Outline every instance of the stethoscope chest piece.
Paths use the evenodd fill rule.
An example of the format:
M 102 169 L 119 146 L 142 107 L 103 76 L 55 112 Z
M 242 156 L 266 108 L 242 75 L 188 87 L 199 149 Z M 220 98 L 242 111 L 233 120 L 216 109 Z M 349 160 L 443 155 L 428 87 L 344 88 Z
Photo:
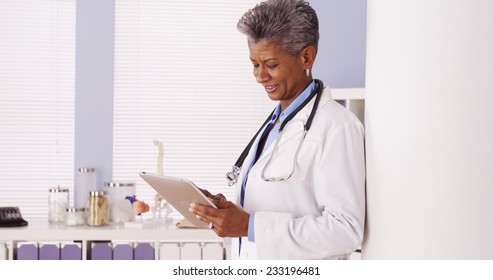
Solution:
M 240 169 L 241 168 L 237 166 L 233 166 L 232 169 L 233 170 L 226 173 L 226 177 L 228 181 L 228 186 L 233 186 L 237 182 L 239 175 Z

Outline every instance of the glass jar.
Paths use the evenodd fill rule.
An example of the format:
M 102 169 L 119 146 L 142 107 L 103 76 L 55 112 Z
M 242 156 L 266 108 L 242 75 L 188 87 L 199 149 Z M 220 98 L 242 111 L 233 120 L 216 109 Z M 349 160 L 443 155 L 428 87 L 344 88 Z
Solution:
M 105 189 L 105 191 L 107 191 L 109 198 L 110 204 L 112 200 L 124 199 L 128 196 L 132 197 L 136 194 L 135 187 L 135 183 L 133 182 L 114 181 L 110 182 L 106 182 L 104 183 Z
M 113 181 L 111 182 L 105 182 L 105 190 L 108 194 L 110 210 L 110 222 L 124 222 L 133 220 L 135 216 L 131 203 L 126 197 L 134 197 L 136 193 L 135 186 L 134 182 Z
M 48 205 L 48 219 L 50 223 L 65 222 L 65 215 L 66 209 L 69 203 L 69 189 L 57 187 L 57 188 L 49 188 Z
M 88 200 L 89 192 L 97 190 L 97 174 L 95 168 L 79 168 L 76 176 L 76 180 L 74 196 L 74 203 L 75 207 L 80 208 L 86 208 Z
M 92 226 L 103 226 L 109 224 L 109 204 L 107 192 L 103 191 L 92 191 L 89 193 L 88 204 L 88 210 L 87 225 Z
M 85 225 L 86 221 L 85 216 L 86 209 L 85 208 L 81 208 L 69 207 L 70 208 L 66 208 L 66 221 L 65 221 L 67 226 L 76 226 Z

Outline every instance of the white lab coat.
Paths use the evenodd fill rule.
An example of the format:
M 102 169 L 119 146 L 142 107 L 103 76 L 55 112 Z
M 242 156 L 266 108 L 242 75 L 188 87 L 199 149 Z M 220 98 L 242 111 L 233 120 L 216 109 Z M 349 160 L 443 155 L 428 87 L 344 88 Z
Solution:
M 292 176 L 287 181 L 273 182 L 266 182 L 261 179 L 261 172 L 273 151 L 274 143 L 265 151 L 252 168 L 247 181 L 244 205 L 244 210 L 250 213 L 255 212 L 255 242 L 250 242 L 246 236 L 242 238 L 242 247 L 239 251 L 239 238 L 232 238 L 229 252 L 232 259 L 339 259 L 358 248 L 361 243 L 363 236 L 365 213 L 365 169 L 364 146 L 364 129 L 357 117 L 331 98 L 329 89 L 325 87 L 317 112 L 300 150 Z M 278 150 L 265 173 L 266 177 L 275 176 L 285 176 L 291 172 L 295 152 L 298 146 L 303 129 L 300 120 L 305 123 L 312 109 L 315 97 L 288 124 L 278 146 Z M 242 168 L 236 186 L 236 204 L 239 206 L 241 187 L 247 168 Z M 244 162 L 244 166 L 249 166 L 260 136 L 256 140 Z

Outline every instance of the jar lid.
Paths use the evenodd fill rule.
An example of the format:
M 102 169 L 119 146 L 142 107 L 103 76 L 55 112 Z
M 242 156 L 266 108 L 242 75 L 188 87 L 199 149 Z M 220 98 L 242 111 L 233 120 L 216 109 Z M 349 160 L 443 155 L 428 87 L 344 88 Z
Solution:
M 95 172 L 95 168 L 79 168 L 78 171 L 82 173 L 93 172 Z
M 90 190 L 89 195 L 94 197 L 97 196 L 103 196 L 107 195 L 107 192 L 105 191 L 91 191 Z
M 112 187 L 110 188 L 117 187 L 134 187 L 136 183 L 132 182 L 114 181 L 110 182 L 106 182 L 103 184 L 107 187 Z
M 55 188 L 51 188 L 50 187 L 49 192 L 69 192 L 69 189 L 67 188 L 62 188 L 59 187 Z
M 85 212 L 86 210 L 86 208 L 80 208 L 70 207 L 65 209 L 67 210 L 65 211 L 70 212 Z

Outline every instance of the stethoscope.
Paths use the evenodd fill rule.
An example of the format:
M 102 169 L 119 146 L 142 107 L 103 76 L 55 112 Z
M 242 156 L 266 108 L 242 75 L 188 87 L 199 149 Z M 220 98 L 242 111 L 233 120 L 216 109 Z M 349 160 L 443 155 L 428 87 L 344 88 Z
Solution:
M 275 142 L 274 151 L 271 155 L 267 163 L 264 167 L 261 173 L 262 180 L 267 181 L 283 181 L 289 179 L 293 173 L 297 157 L 304 139 L 307 133 L 310 128 L 321 98 L 324 86 L 322 80 L 315 79 L 315 88 L 308 98 L 295 110 L 289 115 L 286 118 L 281 125 L 279 130 L 279 134 Z M 295 159 L 293 162 L 293 167 L 290 174 L 285 177 L 266 177 L 264 175 L 266 168 L 270 163 L 273 155 L 276 149 L 284 128 L 291 119 L 302 109 L 309 103 L 314 96 L 316 97 L 312 110 L 304 126 L 304 130 L 299 144 L 295 154 Z M 232 168 L 232 171 L 227 172 L 226 176 L 229 186 L 235 185 L 238 179 L 242 164 L 247 156 L 250 149 L 258 135 L 266 124 L 270 121 L 274 112 L 273 111 L 250 141 L 241 154 Z

